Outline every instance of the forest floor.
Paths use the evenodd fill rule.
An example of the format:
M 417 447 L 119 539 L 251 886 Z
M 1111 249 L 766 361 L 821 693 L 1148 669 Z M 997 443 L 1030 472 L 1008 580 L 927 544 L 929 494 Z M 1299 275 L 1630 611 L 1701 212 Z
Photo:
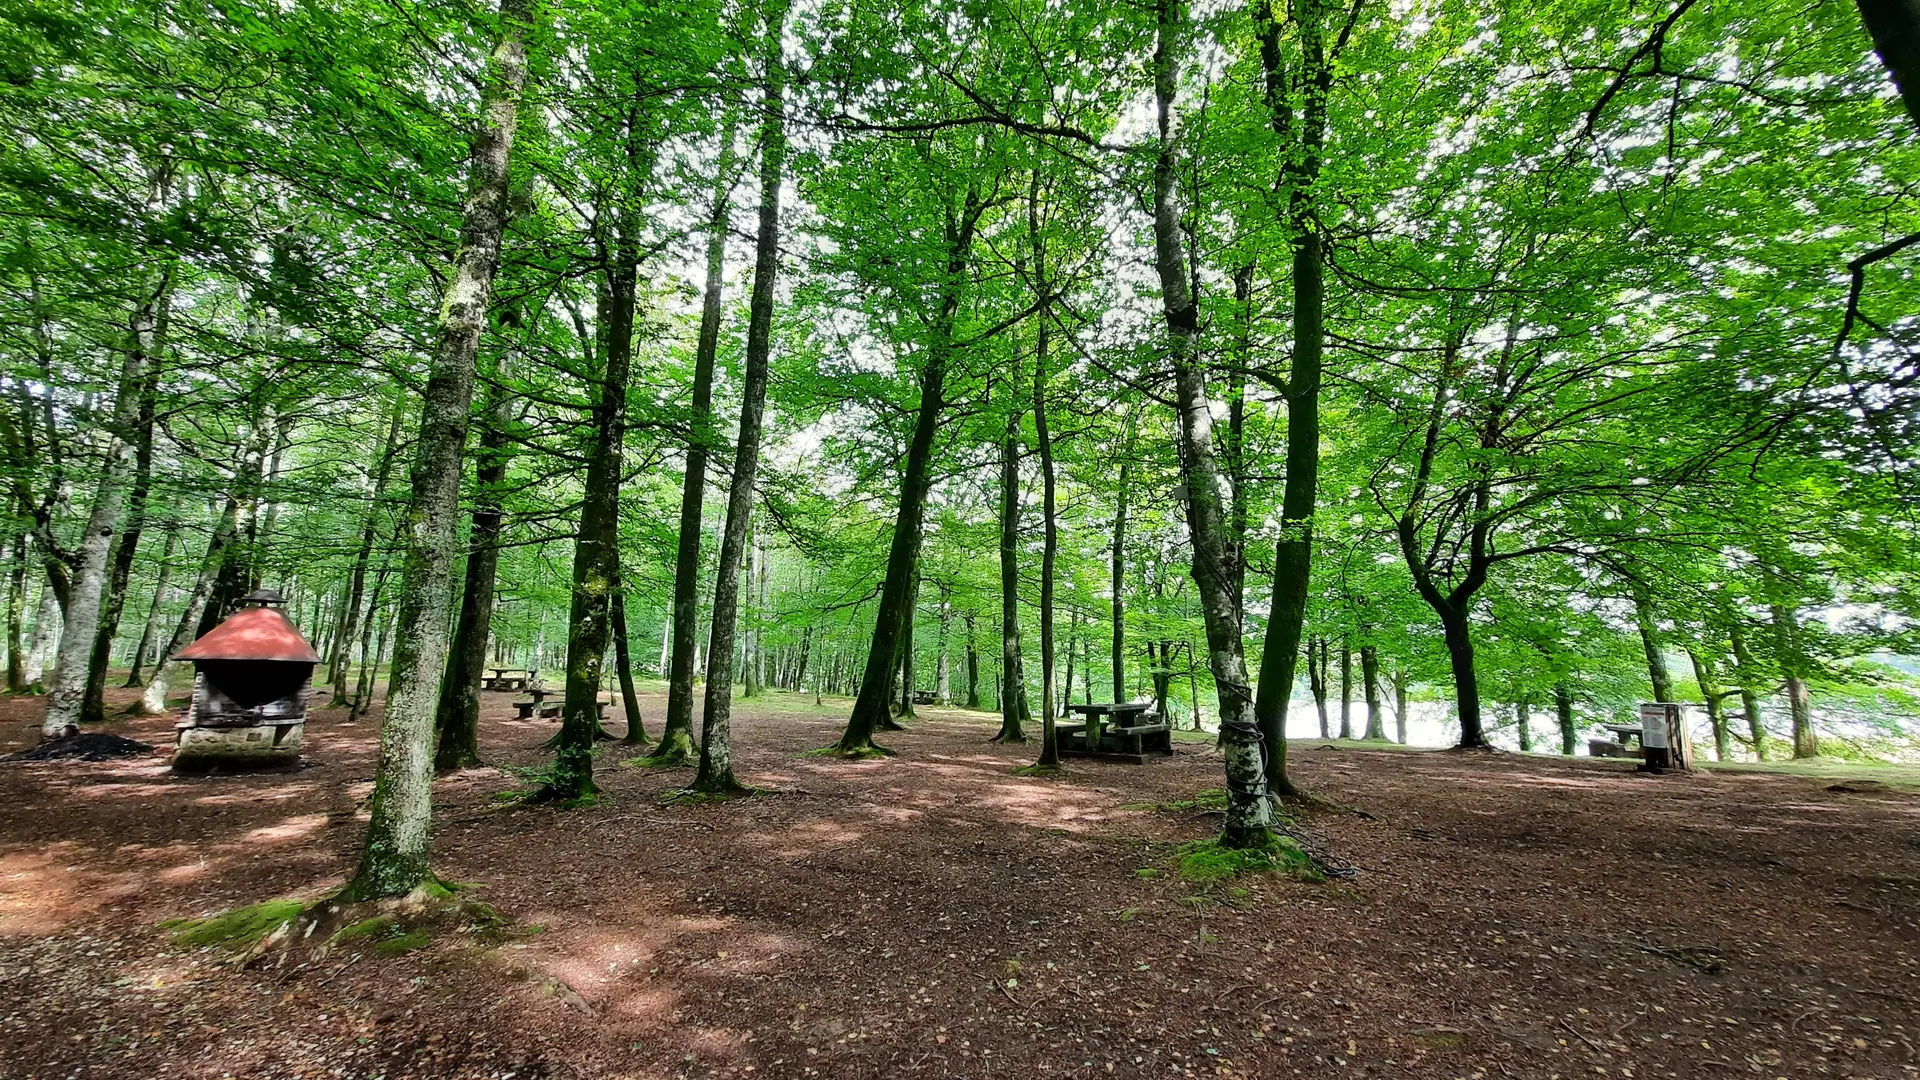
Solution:
M 1304 824 L 1359 876 L 1322 885 L 1264 875 L 1207 885 L 1181 878 L 1176 844 L 1210 835 L 1220 820 L 1201 809 L 1153 809 L 1221 785 L 1221 760 L 1204 741 L 1148 766 L 1075 762 L 1060 779 L 1015 778 L 1032 748 L 991 746 L 992 717 L 933 708 L 889 741 L 899 758 L 853 764 L 802 755 L 837 736 L 842 710 L 779 694 L 737 704 L 736 745 L 741 777 L 773 792 L 726 804 L 662 805 L 689 774 L 622 767 L 622 747 L 608 745 L 597 776 L 611 798 L 591 809 L 487 811 L 516 778 L 495 768 L 468 771 L 436 786 L 436 869 L 530 929 L 497 947 L 451 936 L 397 956 L 334 954 L 315 968 L 235 967 L 215 951 L 178 949 L 158 923 L 280 897 L 315 898 L 350 870 L 364 826 L 377 727 L 317 709 L 300 771 L 260 776 L 171 777 L 162 750 L 147 758 L 0 764 L 0 1077 L 477 1078 L 1242 1076 L 1518 1077 L 1920 1077 L 1920 795 L 1894 787 L 1752 771 L 1646 778 L 1617 762 L 1528 755 L 1390 752 L 1295 744 L 1294 771 L 1308 788 L 1371 815 L 1317 811 Z M 481 745 L 494 761 L 533 766 L 553 724 L 510 719 L 509 694 L 486 695 Z M 0 754 L 32 744 L 39 700 L 0 700 Z M 116 721 L 113 732 L 164 745 L 170 720 Z M 648 694 L 642 708 L 656 728 L 663 699 Z

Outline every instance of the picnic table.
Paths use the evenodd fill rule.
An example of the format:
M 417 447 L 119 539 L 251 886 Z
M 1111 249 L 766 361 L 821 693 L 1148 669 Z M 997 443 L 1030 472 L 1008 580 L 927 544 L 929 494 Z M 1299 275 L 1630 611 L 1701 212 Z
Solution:
M 1644 756 L 1644 748 L 1641 744 L 1643 735 L 1642 725 L 1637 724 L 1604 724 L 1599 725 L 1613 733 L 1613 739 L 1589 739 L 1589 754 L 1594 757 L 1637 758 Z
M 913 702 L 917 705 L 933 705 L 937 703 L 937 697 L 934 691 L 927 691 L 915 690 L 912 695 Z
M 1644 733 L 1642 724 L 1607 724 L 1601 725 L 1615 734 L 1615 740 L 1625 747 L 1629 748 L 1641 742 Z
M 1152 713 L 1152 702 L 1068 704 L 1067 711 L 1085 716 L 1086 722 L 1065 724 L 1055 727 L 1062 756 L 1117 759 L 1143 764 L 1149 752 L 1167 756 L 1172 754 L 1170 725 Z
M 528 692 L 532 700 L 514 702 L 518 719 L 531 719 L 537 714 L 541 718 L 559 719 L 563 709 L 564 699 L 549 703 L 546 699 L 550 695 L 548 690 L 536 687 Z M 610 695 L 597 698 L 596 702 L 599 720 L 604 722 L 607 718 L 612 702 Z
M 505 691 L 528 690 L 536 674 L 532 669 L 501 667 L 493 667 L 488 669 L 493 674 L 484 678 L 482 689 L 489 691 Z

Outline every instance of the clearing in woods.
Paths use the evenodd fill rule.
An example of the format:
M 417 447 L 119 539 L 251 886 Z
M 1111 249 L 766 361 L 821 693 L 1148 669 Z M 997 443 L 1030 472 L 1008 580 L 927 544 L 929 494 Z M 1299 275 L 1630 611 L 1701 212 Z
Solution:
M 316 897 L 353 867 L 379 718 L 352 727 L 316 708 L 303 769 L 288 774 L 186 779 L 169 776 L 164 757 L 0 765 L 0 1059 L 5 1077 L 752 1077 L 1353 1076 L 1920 1076 L 1920 795 L 1896 785 L 1750 772 L 1647 779 L 1618 762 L 1533 756 L 1298 748 L 1297 775 L 1309 788 L 1374 816 L 1314 813 L 1305 826 L 1362 873 L 1352 881 L 1317 884 L 1270 876 L 1198 884 L 1179 875 L 1177 845 L 1218 831 L 1206 809 L 1154 809 L 1220 783 L 1213 747 L 1184 741 L 1174 759 L 1144 767 L 1075 761 L 1061 779 L 1015 778 L 1031 748 L 988 745 L 993 717 L 929 707 L 890 760 L 853 764 L 801 756 L 837 737 L 847 706 L 778 694 L 739 707 L 741 776 L 776 792 L 731 804 L 661 805 L 688 774 L 605 766 L 596 777 L 613 798 L 589 810 L 487 811 L 516 778 L 496 768 L 464 772 L 436 787 L 436 868 L 535 932 L 489 947 L 455 935 L 381 957 L 344 948 L 309 970 L 224 963 L 220 952 L 176 948 L 158 923 L 280 897 Z M 486 697 L 480 745 L 494 762 L 534 765 L 552 724 L 513 720 L 505 696 Z M 1 702 L 6 753 L 35 743 L 38 701 Z M 112 732 L 164 746 L 171 719 L 115 722 Z

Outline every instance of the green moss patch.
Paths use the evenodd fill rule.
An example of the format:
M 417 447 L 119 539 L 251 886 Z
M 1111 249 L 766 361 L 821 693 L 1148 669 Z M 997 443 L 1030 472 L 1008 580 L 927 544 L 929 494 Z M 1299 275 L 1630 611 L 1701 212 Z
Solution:
M 1183 879 L 1198 885 L 1208 885 L 1249 873 L 1285 873 L 1308 880 L 1319 881 L 1324 877 L 1296 840 L 1274 834 L 1265 845 L 1250 848 L 1226 847 L 1216 837 L 1180 846 L 1179 873 Z
M 384 914 L 359 921 L 342 928 L 335 936 L 335 942 L 345 943 L 358 939 L 374 937 L 385 934 L 396 925 L 397 917 L 391 914 Z
M 374 951 L 377 956 L 385 957 L 398 955 L 424 947 L 432 942 L 434 936 L 426 930 L 417 930 L 412 932 L 385 937 L 374 944 Z
M 298 900 L 272 900 L 208 917 L 193 919 L 173 919 L 160 923 L 161 927 L 171 931 L 174 944 L 180 947 L 200 947 L 213 946 L 236 947 L 252 945 L 298 917 L 307 906 Z

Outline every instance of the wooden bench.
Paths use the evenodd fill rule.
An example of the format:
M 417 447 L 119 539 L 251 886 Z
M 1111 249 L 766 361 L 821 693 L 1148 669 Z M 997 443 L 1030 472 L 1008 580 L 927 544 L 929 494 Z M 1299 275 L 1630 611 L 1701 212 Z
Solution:
M 915 691 L 912 695 L 913 703 L 917 705 L 933 705 L 937 703 L 937 698 L 935 693 L 931 691 Z

